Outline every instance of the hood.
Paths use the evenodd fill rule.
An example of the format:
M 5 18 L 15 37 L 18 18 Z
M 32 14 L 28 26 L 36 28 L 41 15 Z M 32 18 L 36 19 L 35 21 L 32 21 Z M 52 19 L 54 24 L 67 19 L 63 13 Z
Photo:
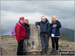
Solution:
M 24 17 L 20 17 L 19 20 L 19 24 L 21 20 L 24 20 Z

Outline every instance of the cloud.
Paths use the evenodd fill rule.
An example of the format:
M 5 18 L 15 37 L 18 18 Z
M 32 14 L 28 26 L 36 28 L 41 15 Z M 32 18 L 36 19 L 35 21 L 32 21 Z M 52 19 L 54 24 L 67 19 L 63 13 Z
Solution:
M 39 12 L 43 14 L 45 14 L 49 16 L 53 16 L 54 15 L 58 16 L 62 17 L 60 16 L 65 17 L 63 16 L 67 17 L 70 16 L 68 17 L 73 17 L 74 15 L 74 1 L 36 1 L 32 0 L 34 1 L 1 1 L 1 10 L 13 12 L 22 13 L 34 13 Z
M 39 12 L 38 11 L 43 13 L 43 12 L 47 13 L 46 12 L 56 11 L 60 11 L 61 10 L 62 11 L 67 10 L 65 11 L 70 10 L 70 11 L 74 10 L 74 1 L 2 1 L 1 4 L 1 8 L 2 10 L 6 10 L 16 12 L 23 12 L 21 13 L 28 12 L 37 12 L 35 11 Z
M 46 16 L 44 17 L 50 18 L 48 16 L 39 12 L 33 13 L 17 13 L 6 11 L 1 11 L 1 18 L 2 18 L 1 22 L 3 23 L 4 20 L 4 22 L 7 21 L 18 21 L 21 16 L 22 16 L 30 20 L 31 22 L 31 23 L 35 23 L 35 21 L 40 21 L 41 20 L 41 16 Z M 33 21 L 34 19 L 34 22 Z
M 67 28 L 74 29 L 74 1 L 36 1 L 32 0 L 34 1 L 1 1 L 1 23 L 4 29 L 5 29 L 6 26 L 7 28 L 6 27 L 7 30 L 9 26 L 9 28 L 11 28 L 15 25 L 18 20 L 20 16 L 24 16 L 24 17 L 29 19 L 30 23 L 35 23 L 36 21 L 40 21 L 41 16 L 43 16 L 43 15 L 47 17 L 49 21 L 51 18 L 51 16 L 57 16 L 57 17 L 61 22 L 63 26 L 63 27 Z M 71 23 L 70 25 L 68 24 Z M 8 24 L 5 24 L 6 23 Z M 70 27 L 71 26 L 73 27 Z

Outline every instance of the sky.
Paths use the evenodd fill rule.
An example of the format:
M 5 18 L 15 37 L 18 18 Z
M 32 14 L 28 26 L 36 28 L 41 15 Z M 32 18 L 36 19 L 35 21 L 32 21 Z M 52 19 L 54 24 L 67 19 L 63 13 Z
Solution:
M 21 16 L 25 17 L 25 19 L 29 19 L 29 23 L 34 24 L 36 22 L 41 20 L 41 16 L 46 16 L 44 17 L 48 18 L 49 22 L 50 22 L 52 16 L 57 16 L 57 18 L 61 23 L 63 28 L 75 29 L 74 28 L 74 1 L 73 0 L 71 1 L 63 1 L 65 0 L 59 1 L 52 1 L 46 0 L 48 1 L 43 0 L 45 1 L 40 0 L 36 1 L 32 0 L 33 1 L 29 1 L 25 0 L 27 1 L 1 1 L 1 10 L 0 8 L 1 12 L 1 30 L 3 31 L 7 31 L 12 30 L 12 29 L 14 26 L 18 21 Z

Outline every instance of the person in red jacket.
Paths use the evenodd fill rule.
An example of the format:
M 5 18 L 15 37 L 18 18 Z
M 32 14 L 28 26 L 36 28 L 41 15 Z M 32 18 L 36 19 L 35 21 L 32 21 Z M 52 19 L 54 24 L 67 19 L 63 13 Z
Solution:
M 23 55 L 23 43 L 26 36 L 26 30 L 23 24 L 24 22 L 24 17 L 20 17 L 20 18 L 17 24 L 16 25 L 16 30 L 15 28 L 16 32 L 16 39 L 18 43 L 17 54 L 18 55 Z

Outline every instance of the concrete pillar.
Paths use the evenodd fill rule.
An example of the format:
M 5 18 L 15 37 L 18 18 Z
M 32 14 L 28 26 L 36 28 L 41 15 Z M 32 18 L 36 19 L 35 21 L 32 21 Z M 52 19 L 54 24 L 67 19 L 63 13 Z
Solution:
M 37 51 L 40 52 L 41 51 L 41 41 L 40 41 L 40 36 L 38 35 L 38 32 L 36 26 L 33 24 L 30 25 L 30 39 L 28 41 L 29 42 L 29 45 L 26 45 L 26 42 L 27 42 L 26 40 L 24 41 L 24 48 L 26 47 L 27 52 L 37 52 Z M 24 51 L 25 51 L 25 48 Z M 25 45 L 26 45 L 26 46 Z

